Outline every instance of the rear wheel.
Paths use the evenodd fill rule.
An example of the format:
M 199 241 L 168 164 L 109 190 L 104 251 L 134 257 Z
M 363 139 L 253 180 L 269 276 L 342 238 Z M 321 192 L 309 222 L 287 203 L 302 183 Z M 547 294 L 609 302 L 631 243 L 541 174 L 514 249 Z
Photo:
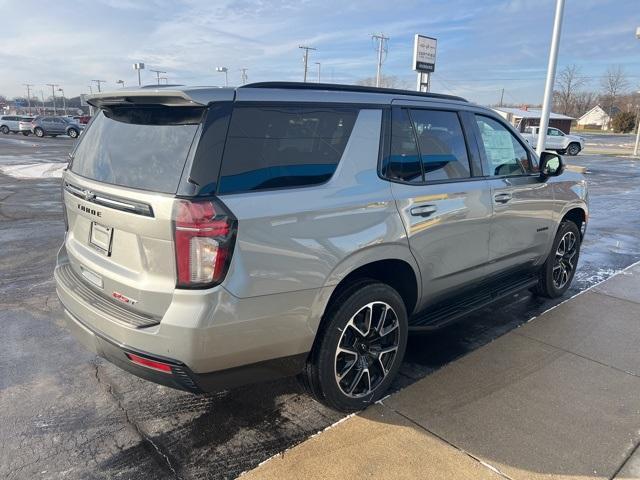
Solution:
M 69 137 L 73 138 L 77 138 L 79 134 L 78 130 L 77 130 L 74 128 L 70 128 L 67 133 Z
M 543 266 L 538 284 L 535 288 L 535 292 L 540 295 L 549 298 L 556 298 L 562 296 L 570 286 L 574 277 L 579 257 L 581 240 L 579 230 L 576 224 L 568 220 L 561 223 L 553 243 L 552 250 Z
M 578 155 L 581 150 L 580 144 L 576 143 L 572 143 L 566 148 L 566 153 L 571 156 L 575 156 Z
M 37 126 L 34 130 L 34 134 L 38 137 L 44 137 L 44 132 L 42 128 L 38 127 Z
M 406 309 L 403 301 L 397 291 L 385 284 L 372 281 L 365 281 L 354 285 L 346 290 L 334 300 L 326 313 L 324 328 L 320 329 L 304 373 L 305 383 L 317 400 L 337 410 L 348 412 L 359 410 L 380 399 L 391 384 L 401 364 L 406 347 L 408 326 Z
M 0 127 L 0 132 L 2 132 L 4 134 L 8 134 L 10 130 L 7 125 L 4 125 Z

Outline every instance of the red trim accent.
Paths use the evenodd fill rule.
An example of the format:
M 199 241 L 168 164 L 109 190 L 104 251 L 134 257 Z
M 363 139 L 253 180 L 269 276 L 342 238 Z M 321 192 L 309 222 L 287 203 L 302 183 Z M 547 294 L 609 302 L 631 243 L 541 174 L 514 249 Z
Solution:
M 126 356 L 134 363 L 148 368 L 166 373 L 172 373 L 171 365 L 141 357 L 137 355 L 130 353 L 126 353 Z

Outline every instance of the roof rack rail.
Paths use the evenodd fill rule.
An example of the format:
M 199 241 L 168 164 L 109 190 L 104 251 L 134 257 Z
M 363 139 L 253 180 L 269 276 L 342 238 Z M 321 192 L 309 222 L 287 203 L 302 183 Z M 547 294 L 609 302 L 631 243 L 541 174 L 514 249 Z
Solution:
M 237 88 L 263 88 L 286 89 L 315 90 L 322 90 L 369 93 L 391 94 L 400 95 L 419 96 L 424 97 L 468 102 L 466 99 L 458 96 L 426 92 L 419 92 L 399 89 L 341 84 L 319 83 L 287 82 L 274 81 L 270 82 L 260 82 L 243 85 Z

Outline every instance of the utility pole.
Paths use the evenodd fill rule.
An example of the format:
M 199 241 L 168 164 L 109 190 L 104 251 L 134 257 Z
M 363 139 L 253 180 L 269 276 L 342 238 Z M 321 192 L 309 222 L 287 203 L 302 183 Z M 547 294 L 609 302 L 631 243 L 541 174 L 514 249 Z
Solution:
M 383 56 L 387 51 L 387 43 L 390 38 L 386 36 L 382 33 L 377 34 L 372 34 L 370 37 L 378 42 L 377 51 L 377 60 L 376 83 L 376 87 L 381 87 L 381 75 L 383 60 L 384 62 Z
M 168 72 L 157 70 L 151 69 L 149 70 L 155 73 L 156 73 L 157 77 L 157 85 L 160 85 L 160 74 L 163 74 Z
M 314 62 L 317 66 L 317 83 L 320 83 L 321 79 L 321 62 Z
M 42 111 L 46 116 L 46 108 L 45 103 L 43 90 L 40 90 L 41 95 L 42 107 Z
M 97 84 L 97 88 L 99 93 L 101 92 L 101 84 L 107 82 L 104 80 L 91 80 L 91 81 L 96 83 Z
M 166 86 L 167 84 L 168 86 L 168 77 L 160 77 L 160 80 L 164 81 Z
M 501 107 L 503 106 L 504 90 L 505 92 L 504 88 L 502 88 L 500 101 L 499 106 Z
M 115 82 L 116 84 L 120 84 L 123 89 L 125 86 L 125 81 L 121 79 Z
M 46 84 L 46 85 L 51 87 L 52 89 L 52 94 L 53 108 L 53 112 L 54 116 L 57 115 L 56 105 L 55 100 L 55 88 L 59 86 L 55 84 Z
M 23 84 L 26 88 L 27 90 L 28 110 L 30 116 L 32 112 L 31 109 L 31 98 L 30 89 L 35 85 L 31 84 Z
M 63 110 L 65 116 L 67 113 L 66 103 L 66 99 L 65 97 L 63 88 L 59 88 L 58 91 L 60 91 L 62 95 L 63 105 Z
M 89 91 L 90 89 L 90 93 L 92 96 L 93 92 L 93 89 L 91 83 L 89 86 L 88 84 Z
M 247 70 L 249 69 L 245 68 L 242 68 L 240 69 L 241 73 L 241 81 L 242 85 L 246 84 L 247 80 L 248 82 Z
M 307 82 L 308 63 L 309 51 L 312 50 L 316 50 L 318 49 L 312 47 L 300 45 L 299 48 L 304 50 L 305 51 L 303 57 L 304 67 L 304 71 L 303 82 Z
M 557 0 L 555 14 L 552 37 L 549 56 L 544 96 L 537 142 L 536 151 L 539 156 L 545 149 L 546 139 L 549 120 L 550 110 L 557 63 L 557 58 L 559 47 L 564 5 L 564 0 Z

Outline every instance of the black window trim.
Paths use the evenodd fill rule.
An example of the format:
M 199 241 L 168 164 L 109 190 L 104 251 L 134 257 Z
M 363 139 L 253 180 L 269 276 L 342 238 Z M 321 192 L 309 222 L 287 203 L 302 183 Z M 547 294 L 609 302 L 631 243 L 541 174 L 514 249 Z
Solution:
M 391 118 L 388 119 L 388 124 L 383 126 L 388 132 L 389 139 L 387 147 L 378 167 L 378 177 L 386 181 L 399 184 L 414 186 L 437 185 L 441 184 L 456 183 L 483 180 L 487 178 L 481 170 L 479 175 L 474 174 L 477 167 L 470 149 L 469 132 L 466 131 L 464 119 L 461 114 L 467 110 L 453 108 L 452 106 L 412 105 L 407 104 L 397 105 L 392 104 L 390 110 L 407 110 L 420 160 L 423 182 L 410 182 L 399 179 L 386 176 L 383 171 L 387 164 L 390 156 L 391 133 Z M 467 153 L 470 175 L 469 177 L 452 179 L 432 180 L 425 180 L 424 170 L 420 148 L 410 110 L 431 110 L 444 111 L 455 113 L 460 124 Z M 480 162 L 480 167 L 482 170 L 482 162 Z
M 483 172 L 488 166 L 488 160 L 480 132 L 475 119 L 476 116 L 482 116 L 493 120 L 503 126 L 522 147 L 527 154 L 528 159 L 531 164 L 533 152 L 530 147 L 523 142 L 519 137 L 519 135 L 514 134 L 515 130 L 512 125 L 506 122 L 500 117 L 492 115 L 487 112 L 473 111 L 469 111 L 474 117 L 474 124 L 476 140 L 481 159 L 481 161 Z M 485 173 L 483 178 L 488 180 L 495 179 L 521 178 L 534 177 L 539 178 L 540 174 L 537 172 L 533 172 L 515 175 L 493 175 Z M 539 166 L 539 161 L 536 156 L 536 162 Z

